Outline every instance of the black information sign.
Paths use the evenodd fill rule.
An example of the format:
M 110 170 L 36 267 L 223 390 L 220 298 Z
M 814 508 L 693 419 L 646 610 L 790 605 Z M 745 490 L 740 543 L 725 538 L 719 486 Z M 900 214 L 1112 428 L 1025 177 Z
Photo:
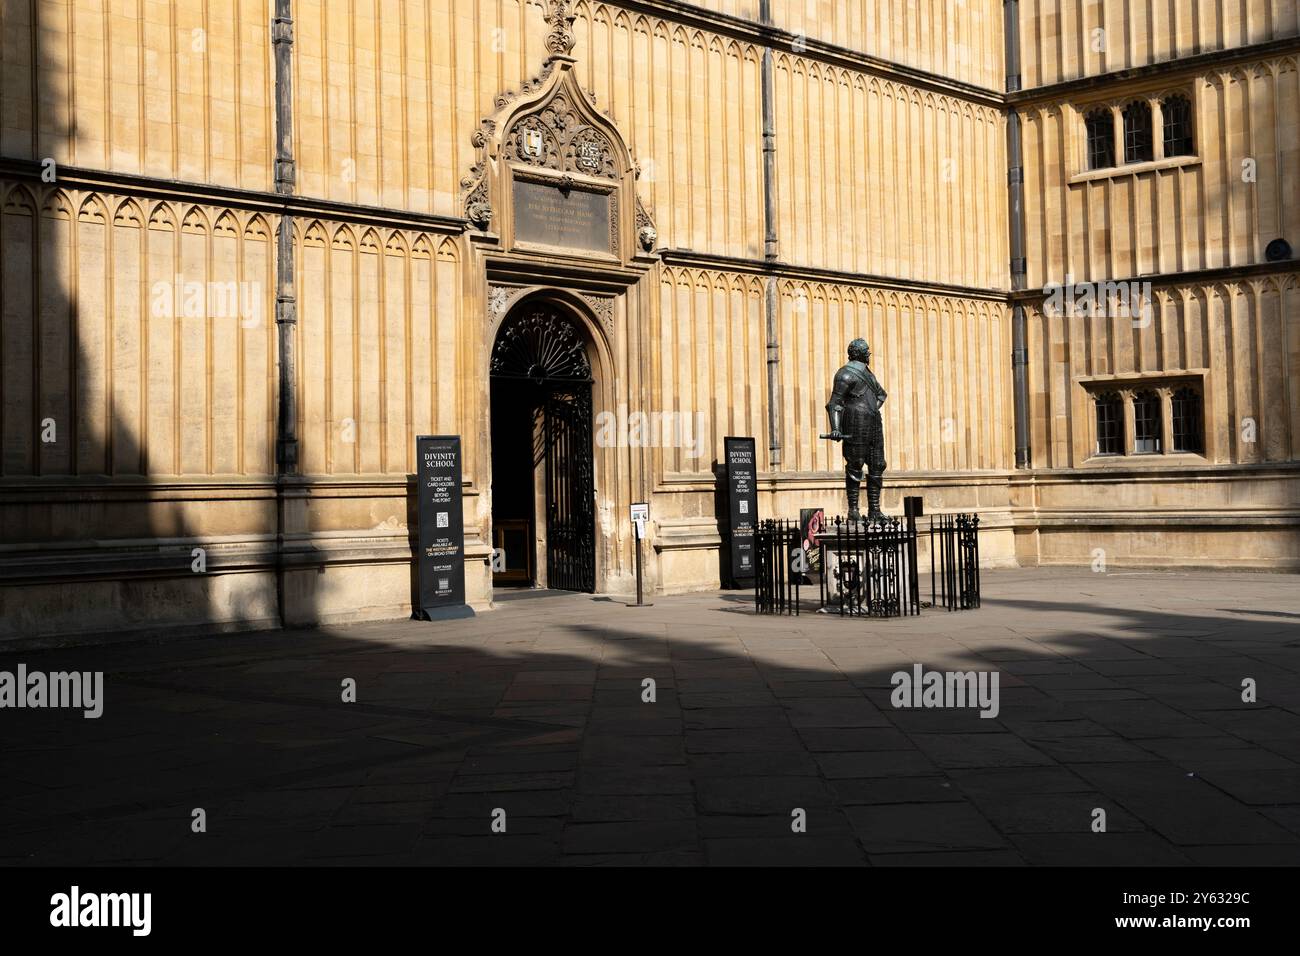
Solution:
M 468 610 L 465 604 L 465 588 L 461 444 L 459 436 L 418 436 L 417 441 L 417 482 L 419 534 L 419 608 L 416 616 L 429 621 L 435 612 L 456 609 Z
M 757 522 L 756 447 L 754 438 L 728 437 L 724 441 L 729 501 L 729 520 L 732 588 L 746 588 L 753 586 L 755 573 L 754 535 Z

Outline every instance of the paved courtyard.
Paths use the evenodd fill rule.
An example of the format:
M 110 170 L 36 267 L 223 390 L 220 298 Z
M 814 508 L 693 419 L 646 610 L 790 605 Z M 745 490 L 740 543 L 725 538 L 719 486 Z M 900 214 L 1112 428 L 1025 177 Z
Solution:
M 621 600 L 581 595 L 518 595 L 474 620 L 435 624 L 405 622 L 0 655 L 0 669 L 105 671 L 105 714 L 95 721 L 70 711 L 0 710 L 0 863 L 13 864 L 929 864 L 1300 864 L 1300 583 L 1295 576 L 1206 572 L 1116 572 L 1061 569 L 987 572 L 982 610 L 879 622 L 824 617 L 757 618 L 746 595 L 727 592 L 661 599 L 653 608 L 628 609 Z M 917 664 L 936 671 L 997 671 L 1001 711 L 991 720 L 971 708 L 899 709 L 891 705 L 891 675 Z M 1246 677 L 1257 682 L 1257 703 L 1241 700 Z M 344 680 L 356 681 L 356 703 L 342 702 Z M 191 832 L 196 808 L 204 812 L 207 832 Z M 1092 832 L 1097 809 L 1105 812 L 1105 833 Z M 647 677 L 655 682 L 655 702 L 643 702 Z M 801 809 L 807 832 L 793 832 Z

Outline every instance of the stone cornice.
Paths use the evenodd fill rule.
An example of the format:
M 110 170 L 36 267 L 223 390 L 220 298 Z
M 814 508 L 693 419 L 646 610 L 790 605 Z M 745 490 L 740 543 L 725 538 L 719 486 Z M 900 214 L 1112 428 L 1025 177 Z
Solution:
M 988 301 L 1007 302 L 1009 291 L 980 287 L 922 281 L 903 278 L 796 265 L 783 262 L 712 254 L 685 249 L 660 249 L 659 254 L 665 265 L 680 266 L 807 281 L 925 293 L 942 296 L 979 299 Z
M 1267 479 L 1300 479 L 1300 462 L 1265 462 L 1177 464 L 1156 463 L 1165 467 L 1118 466 L 1102 469 L 1085 467 L 1051 468 L 1042 467 L 1029 471 L 1018 471 L 1011 478 L 1011 485 L 1016 487 L 1059 484 L 1077 486 L 1083 483 L 1097 483 L 1118 482 L 1172 484 L 1210 481 L 1233 482 Z M 1026 506 L 1027 511 L 1048 512 L 1054 509 Z M 1083 512 L 1079 508 L 1058 510 Z M 1186 509 L 1171 508 L 1166 510 L 1175 512 Z M 1167 456 L 1157 455 L 1150 458 L 1159 459 Z M 1285 507 L 1281 510 L 1297 510 Z
M 1073 277 L 1074 285 L 1089 283 L 1106 283 L 1125 284 L 1150 282 L 1153 288 L 1166 289 L 1179 286 L 1204 286 L 1300 272 L 1300 259 L 1289 260 L 1170 273 L 1150 274 L 1121 278 L 1109 278 Z M 1013 304 L 1037 304 L 1047 297 L 1048 293 L 1043 289 L 1037 288 L 1010 293 L 1010 299 Z
M 94 475 L 0 476 L 0 505 L 45 502 L 153 501 L 160 500 L 202 501 L 275 499 L 279 490 L 286 496 L 354 497 L 366 498 L 410 496 L 415 478 L 409 475 L 299 475 L 278 477 L 269 474 L 260 476 L 114 476 Z M 465 498 L 480 494 L 467 478 L 462 481 Z
M 308 196 L 198 183 L 88 168 L 59 165 L 57 169 L 57 182 L 50 185 L 112 193 L 127 196 L 222 206 L 279 215 L 287 215 L 393 228 L 404 228 L 448 235 L 462 234 L 469 226 L 464 218 L 416 212 L 394 208 L 342 202 Z M 33 182 L 41 182 L 42 165 L 33 161 L 0 156 L 0 177 Z
M 1138 84 L 1157 79 L 1166 81 L 1185 76 L 1191 76 L 1219 67 L 1226 69 L 1242 64 L 1300 52 L 1300 35 L 1175 59 L 1044 85 L 1006 94 L 1001 98 L 1009 108 L 1024 108 L 1113 90 L 1126 84 Z

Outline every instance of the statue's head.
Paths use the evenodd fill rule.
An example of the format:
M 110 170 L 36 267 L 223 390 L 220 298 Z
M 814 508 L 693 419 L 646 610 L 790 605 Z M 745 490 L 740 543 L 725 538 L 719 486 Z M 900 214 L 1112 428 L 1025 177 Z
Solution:
M 868 343 L 863 338 L 857 338 L 850 343 L 848 347 L 848 356 L 851 361 L 859 361 L 865 363 L 869 361 L 871 353 Z

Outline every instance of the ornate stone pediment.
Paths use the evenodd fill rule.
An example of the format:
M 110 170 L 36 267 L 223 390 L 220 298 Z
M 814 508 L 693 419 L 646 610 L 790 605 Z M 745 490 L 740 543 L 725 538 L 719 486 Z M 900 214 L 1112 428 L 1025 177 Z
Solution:
M 542 245 L 560 254 L 595 254 L 627 260 L 653 252 L 657 239 L 654 223 L 635 189 L 639 169 L 614 121 L 596 109 L 595 95 L 581 87 L 575 72 L 573 21 L 569 0 L 550 0 L 546 20 L 551 28 L 546 44 L 550 54 L 539 73 L 519 90 L 496 96 L 496 112 L 484 119 L 472 137 L 477 159 L 462 182 L 466 217 L 482 232 L 497 234 L 506 247 Z M 525 228 L 516 228 L 517 214 L 526 217 Z

